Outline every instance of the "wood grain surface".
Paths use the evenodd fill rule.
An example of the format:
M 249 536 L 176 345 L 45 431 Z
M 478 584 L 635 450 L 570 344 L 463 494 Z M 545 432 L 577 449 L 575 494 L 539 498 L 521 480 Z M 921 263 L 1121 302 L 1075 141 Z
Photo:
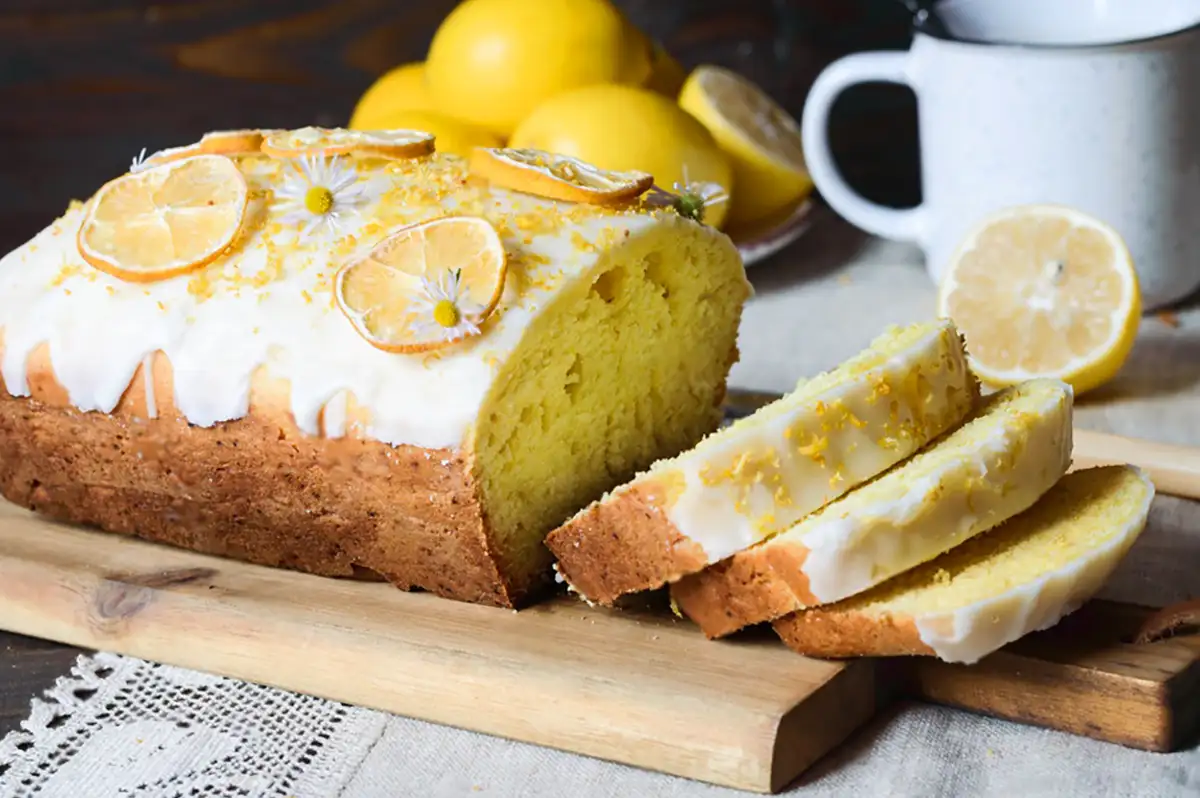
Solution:
M 875 663 L 866 660 L 843 664 L 798 658 L 767 634 L 714 648 L 694 627 L 664 611 L 608 613 L 568 599 L 545 603 L 519 613 L 398 591 L 384 584 L 333 580 L 200 556 L 136 540 L 54 525 L 5 503 L 0 506 L 0 628 L 210 672 L 744 789 L 766 792 L 780 789 L 875 713 Z
M 1193 746 L 1200 731 L 1200 635 L 1184 635 L 1147 644 L 1133 643 L 1141 624 L 1153 613 L 1152 609 L 1099 601 L 1087 605 L 1049 631 L 1031 635 L 969 667 L 922 658 L 908 662 L 911 679 L 905 688 L 914 697 L 1160 753 Z
M 1200 448 L 1182 446 L 1153 441 L 1129 438 L 1095 431 L 1075 429 L 1074 437 L 1073 469 L 1113 464 L 1132 463 L 1146 470 L 1151 476 L 1157 491 L 1170 495 L 1200 500 Z
M 127 538 L 56 524 L 0 502 L 0 629 L 210 672 L 757 792 L 779 791 L 897 695 L 912 695 L 1002 717 L 1153 750 L 1170 750 L 1187 743 L 1200 716 L 1200 638 L 1181 638 L 1141 645 L 1128 644 L 1143 610 L 1098 602 L 1049 632 L 1027 638 L 968 668 L 925 659 L 822 661 L 795 656 L 764 628 L 714 643 L 659 604 L 618 612 L 594 609 L 565 596 L 518 613 L 398 591 L 384 584 L 335 580 L 212 558 Z

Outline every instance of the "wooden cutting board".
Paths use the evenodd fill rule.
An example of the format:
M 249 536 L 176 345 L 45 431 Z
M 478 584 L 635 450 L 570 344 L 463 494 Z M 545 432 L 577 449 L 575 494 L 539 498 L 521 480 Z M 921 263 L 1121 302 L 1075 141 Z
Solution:
M 1184 745 L 1200 720 L 1200 636 L 1138 646 L 1120 642 L 1145 612 L 1117 605 L 1092 604 L 1056 630 L 1027 639 L 970 668 L 924 660 L 827 662 L 795 656 L 768 633 L 757 629 L 729 641 L 712 642 L 661 606 L 618 612 L 599 610 L 565 597 L 518 612 L 452 602 L 424 594 L 405 594 L 384 584 L 332 580 L 212 558 L 131 539 L 54 524 L 0 501 L 0 628 L 93 649 L 104 649 L 757 792 L 779 791 L 896 696 L 913 695 L 1155 751 Z

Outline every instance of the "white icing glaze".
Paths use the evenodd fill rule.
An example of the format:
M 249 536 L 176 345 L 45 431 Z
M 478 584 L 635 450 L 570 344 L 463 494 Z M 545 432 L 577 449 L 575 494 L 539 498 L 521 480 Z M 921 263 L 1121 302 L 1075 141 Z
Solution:
M 797 390 L 803 400 L 788 404 L 791 397 L 755 415 L 736 429 L 726 430 L 650 473 L 682 484 L 664 511 L 677 529 L 702 547 L 710 564 L 723 559 L 795 523 L 799 519 L 903 459 L 963 417 L 970 409 L 970 378 L 958 335 L 948 323 L 934 324 L 908 346 L 871 368 L 815 391 Z M 929 385 L 924 406 L 925 417 L 941 419 L 941 423 L 927 425 L 923 435 L 897 435 L 897 428 L 914 422 L 915 414 L 908 397 L 880 392 L 880 385 L 895 387 L 918 371 Z M 735 463 L 745 458 L 758 458 L 759 475 L 713 482 L 710 475 L 715 463 Z M 811 433 L 822 438 L 820 455 L 799 448 L 813 438 L 797 439 Z
M 439 447 L 461 446 L 500 365 L 512 351 L 533 318 L 558 293 L 586 274 L 605 250 L 628 236 L 675 224 L 691 224 L 670 213 L 614 213 L 466 183 L 462 160 L 441 155 L 418 161 L 356 160 L 359 178 L 373 199 L 344 220 L 339 232 L 326 229 L 301 242 L 294 227 L 282 227 L 271 193 L 286 179 L 290 163 L 261 156 L 237 159 L 252 191 L 241 241 L 226 255 L 195 273 L 147 284 L 127 283 L 83 263 L 74 241 L 84 210 L 74 207 L 28 243 L 0 260 L 0 320 L 4 347 L 0 371 L 11 395 L 28 395 L 27 360 L 37 346 L 48 343 L 52 370 L 74 406 L 85 411 L 111 412 L 137 370 L 156 350 L 165 353 L 174 368 L 174 403 L 190 423 L 205 427 L 247 414 L 253 376 L 259 368 L 290 383 L 290 410 L 301 431 L 317 436 L 323 407 L 326 435 L 344 435 L 347 393 L 370 414 L 366 435 L 386 443 Z M 486 216 L 498 226 L 510 261 L 510 276 L 497 314 L 487 321 L 483 335 L 429 355 L 398 355 L 378 350 L 359 337 L 332 301 L 330 286 L 337 267 L 366 250 L 398 226 L 455 212 Z
M 1121 525 L 1109 539 L 1083 557 L 989 598 L 951 611 L 922 613 L 913 618 L 920 638 L 939 658 L 949 662 L 973 663 L 1026 634 L 1048 628 L 1078 608 L 1101 588 L 1145 526 L 1155 491 L 1149 477 L 1139 469 L 1127 466 L 1139 474 L 1147 487 L 1143 504 L 1125 518 L 1113 518 L 1112 523 Z
M 810 592 L 822 603 L 835 602 L 861 592 L 934 557 L 1024 511 L 1057 482 L 1069 467 L 1072 447 L 1072 390 L 1064 383 L 1046 380 L 1024 389 L 1013 404 L 998 405 L 993 411 L 977 418 L 932 449 L 768 542 L 767 546 L 799 544 L 809 550 L 801 568 L 808 579 Z
M 153 419 L 157 417 L 157 406 L 154 381 L 152 377 L 153 373 L 152 369 L 153 357 L 148 355 L 142 361 L 143 374 L 145 375 L 144 381 L 145 401 L 147 418 Z

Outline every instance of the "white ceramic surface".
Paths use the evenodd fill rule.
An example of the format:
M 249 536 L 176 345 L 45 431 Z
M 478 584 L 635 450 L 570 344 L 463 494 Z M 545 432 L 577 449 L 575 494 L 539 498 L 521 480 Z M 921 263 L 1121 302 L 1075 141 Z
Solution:
M 941 0 L 936 6 L 938 16 L 953 37 L 980 41 L 1044 45 L 1092 45 L 1121 43 L 1161 36 L 1193 26 L 1200 20 L 1200 4 L 1195 0 Z
M 1073 206 L 1107 221 L 1125 238 L 1136 262 L 1147 309 L 1174 302 L 1200 287 L 1200 26 L 1171 35 L 1112 46 L 1062 47 L 969 43 L 942 39 L 918 32 L 910 51 L 854 54 L 833 63 L 818 77 L 808 96 L 801 125 L 807 164 L 821 196 L 840 215 L 866 231 L 892 239 L 917 242 L 925 252 L 927 270 L 937 282 L 962 238 L 983 217 L 999 208 L 1026 203 L 1052 203 Z M 829 110 L 839 93 L 853 84 L 879 81 L 908 84 L 917 95 L 924 203 L 914 209 L 896 210 L 876 205 L 855 194 L 843 180 L 832 159 L 826 133 Z

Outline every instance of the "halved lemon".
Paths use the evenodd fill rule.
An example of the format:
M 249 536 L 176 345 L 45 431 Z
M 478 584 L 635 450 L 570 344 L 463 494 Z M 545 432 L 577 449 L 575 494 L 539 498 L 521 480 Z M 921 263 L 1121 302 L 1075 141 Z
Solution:
M 480 324 L 494 311 L 502 295 L 508 263 L 499 233 L 486 219 L 455 215 L 407 226 L 393 233 L 374 247 L 368 255 L 341 268 L 334 279 L 335 301 L 357 331 L 372 346 L 392 353 L 417 353 L 439 348 L 481 333 Z
M 248 193 L 246 181 L 234 162 L 225 155 L 198 155 L 122 176 L 104 185 L 91 201 L 76 238 L 79 253 L 91 266 L 124 280 L 142 282 L 159 280 L 193 271 L 216 259 L 235 238 L 245 215 Z
M 604 170 L 577 158 L 533 149 L 509 148 L 477 148 L 472 153 L 469 164 L 470 173 L 505 188 L 557 200 L 599 204 L 616 204 L 634 199 L 649 189 L 654 183 L 654 177 L 646 172 Z
M 679 95 L 679 105 L 699 120 L 710 132 L 721 149 L 729 156 L 733 169 L 733 199 L 728 215 L 730 225 L 747 224 L 762 220 L 796 204 L 809 194 L 813 187 L 804 159 L 799 126 L 789 114 L 754 83 L 727 69 L 710 65 L 703 65 L 696 68 L 687 79 Z
M 132 171 L 140 171 L 169 162 L 202 154 L 244 155 L 259 153 L 264 137 L 278 131 L 253 129 L 216 131 L 204 134 L 199 142 L 184 146 L 160 150 L 138 163 Z
M 939 314 L 953 320 L 965 337 L 972 366 L 983 381 L 997 387 L 1036 377 L 1055 377 L 1070 383 L 1078 395 L 1110 380 L 1124 364 L 1136 337 L 1141 309 L 1140 290 L 1132 258 L 1121 236 L 1104 222 L 1073 208 L 1049 205 L 1027 205 L 1005 209 L 988 217 L 967 235 L 954 256 L 939 291 Z
M 262 145 L 262 151 L 274 157 L 281 158 L 303 157 L 314 155 L 335 155 L 355 152 L 391 158 L 419 157 L 434 151 L 434 136 L 428 132 L 412 130 L 375 130 L 367 131 L 306 127 L 294 130 L 280 131 L 266 137 Z

